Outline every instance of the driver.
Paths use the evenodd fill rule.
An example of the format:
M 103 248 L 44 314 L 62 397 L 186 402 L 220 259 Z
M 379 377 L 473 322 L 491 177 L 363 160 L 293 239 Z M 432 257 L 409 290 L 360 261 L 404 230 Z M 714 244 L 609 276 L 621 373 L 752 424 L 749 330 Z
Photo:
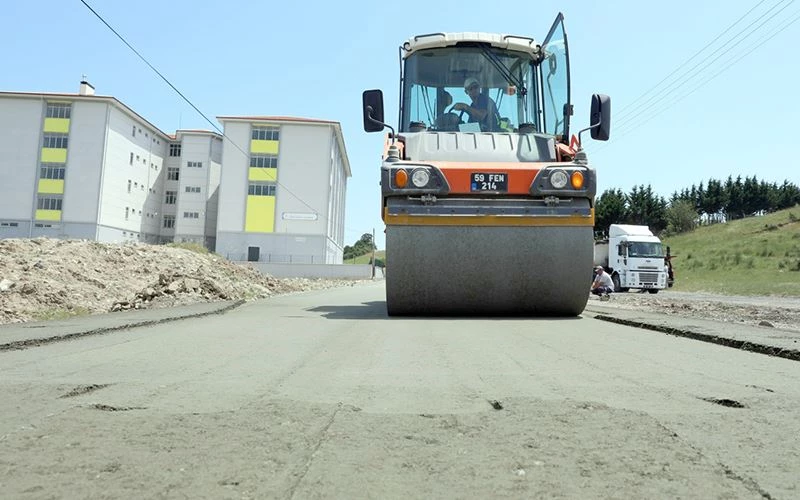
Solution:
M 466 79 L 464 86 L 465 91 L 472 101 L 470 106 L 462 102 L 456 103 L 453 107 L 454 110 L 465 112 L 469 115 L 468 122 L 475 122 L 479 123 L 482 131 L 487 131 L 491 132 L 500 130 L 499 123 L 499 114 L 495 103 L 487 94 L 480 92 L 480 83 L 476 78 L 471 77 Z

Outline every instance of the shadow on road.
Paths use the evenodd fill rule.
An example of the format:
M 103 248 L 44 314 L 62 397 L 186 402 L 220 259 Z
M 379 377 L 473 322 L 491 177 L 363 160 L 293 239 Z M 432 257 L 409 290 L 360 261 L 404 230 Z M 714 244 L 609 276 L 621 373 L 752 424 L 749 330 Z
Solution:
M 576 321 L 581 320 L 582 316 L 574 317 L 544 316 L 520 315 L 470 315 L 456 314 L 452 315 L 388 316 L 385 301 L 373 301 L 355 305 L 343 305 L 319 306 L 307 309 L 306 311 L 320 313 L 327 319 L 375 319 L 398 320 L 418 320 L 427 321 L 444 320 L 444 321 L 493 319 L 508 320 L 521 320 Z

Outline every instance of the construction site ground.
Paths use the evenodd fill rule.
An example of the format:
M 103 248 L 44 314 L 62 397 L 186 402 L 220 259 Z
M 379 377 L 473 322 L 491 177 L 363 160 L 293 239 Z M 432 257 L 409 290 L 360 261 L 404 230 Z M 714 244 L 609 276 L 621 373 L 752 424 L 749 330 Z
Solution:
M 358 286 L 359 281 L 339 280 L 278 279 L 262 274 L 249 266 L 232 263 L 216 255 L 200 253 L 176 247 L 149 245 L 106 245 L 89 240 L 0 240 L 0 349 L 7 350 L 179 319 L 210 314 L 220 314 L 246 301 L 266 300 L 275 295 L 344 286 Z M 612 294 L 611 300 L 602 302 L 596 297 L 590 296 L 584 316 L 625 324 L 664 334 L 670 334 L 793 359 L 800 359 L 800 297 L 743 297 L 681 292 L 670 289 L 653 294 L 631 292 Z

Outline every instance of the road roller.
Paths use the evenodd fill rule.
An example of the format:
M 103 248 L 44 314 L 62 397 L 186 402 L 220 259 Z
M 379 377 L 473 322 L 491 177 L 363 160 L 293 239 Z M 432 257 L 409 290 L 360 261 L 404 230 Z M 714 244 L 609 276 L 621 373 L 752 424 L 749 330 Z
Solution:
M 569 135 L 573 107 L 570 100 L 569 50 L 562 14 L 558 15 L 542 44 L 527 36 L 478 32 L 421 34 L 408 39 L 401 45 L 399 122 L 395 128 L 385 121 L 382 89 L 369 89 L 362 93 L 364 131 L 386 132 L 380 174 L 382 218 L 386 227 L 386 305 L 389 316 L 577 316 L 586 308 L 592 276 L 594 209 L 597 175 L 581 145 L 581 135 L 588 130 L 593 140 L 608 140 L 610 129 L 610 98 L 602 94 L 591 95 L 590 120 L 576 135 Z

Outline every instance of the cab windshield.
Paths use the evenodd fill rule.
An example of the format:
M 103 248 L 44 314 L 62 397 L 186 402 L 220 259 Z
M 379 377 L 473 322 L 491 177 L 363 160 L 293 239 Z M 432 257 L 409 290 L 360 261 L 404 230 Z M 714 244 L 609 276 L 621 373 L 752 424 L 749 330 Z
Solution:
M 426 49 L 413 54 L 406 59 L 404 69 L 404 82 L 401 106 L 401 132 L 413 132 L 426 130 L 450 131 L 518 132 L 521 124 L 526 124 L 526 132 L 542 131 L 536 119 L 539 115 L 536 64 L 530 54 L 493 48 L 485 44 L 473 44 L 466 46 Z
M 628 257 L 649 258 L 660 258 L 664 257 L 663 249 L 661 243 L 653 242 L 631 242 L 628 251 Z

